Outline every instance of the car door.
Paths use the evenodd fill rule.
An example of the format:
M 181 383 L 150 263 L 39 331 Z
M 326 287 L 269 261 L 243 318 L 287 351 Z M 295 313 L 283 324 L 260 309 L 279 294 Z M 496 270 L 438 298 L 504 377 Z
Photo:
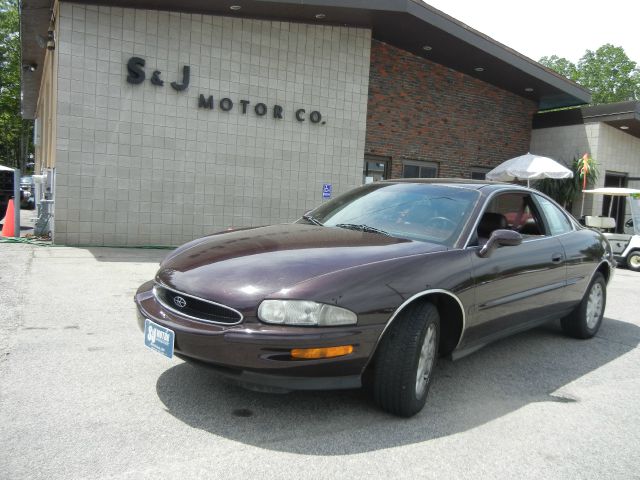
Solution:
M 555 305 L 561 301 L 566 282 L 565 254 L 561 242 L 551 233 L 543 211 L 533 200 L 531 194 L 522 191 L 499 193 L 490 201 L 478 224 L 477 239 L 468 248 L 476 251 L 471 255 L 476 297 L 475 306 L 470 316 L 465 340 L 467 344 L 480 343 L 521 330 L 552 317 L 555 313 Z M 490 232 L 482 230 L 483 220 L 489 215 L 497 218 L 504 217 L 506 224 L 500 226 L 520 232 L 523 237 L 522 245 L 499 247 L 486 257 L 480 257 L 477 253 Z
M 559 239 L 565 252 L 567 273 L 567 284 L 562 298 L 558 304 L 558 309 L 570 310 L 581 300 L 598 265 L 604 258 L 606 246 L 600 237 L 588 229 L 576 229 L 564 211 L 549 200 L 538 194 L 533 194 L 534 199 L 547 220 L 550 232 Z

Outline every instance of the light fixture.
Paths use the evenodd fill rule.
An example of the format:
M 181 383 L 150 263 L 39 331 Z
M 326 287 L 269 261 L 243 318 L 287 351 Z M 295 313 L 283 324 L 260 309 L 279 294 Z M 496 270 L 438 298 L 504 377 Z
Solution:
M 317 13 L 319 14 L 315 14 L 315 18 L 318 19 L 323 19 L 327 16 L 326 15 L 322 13 Z
M 526 92 L 532 92 L 535 90 L 531 87 L 527 87 L 523 90 Z
M 620 129 L 624 130 L 628 130 L 629 128 L 629 127 L 625 125 L 621 125 L 623 126 L 620 126 Z
M 301 359 L 312 359 L 331 358 L 348 355 L 353 352 L 353 345 L 346 345 L 342 346 L 313 348 L 300 348 L 292 349 L 290 353 L 292 358 Z
M 477 72 L 482 72 L 484 71 L 484 67 L 476 67 L 473 69 Z
M 30 63 L 32 64 L 23 64 L 22 67 L 24 71 L 35 72 L 37 69 L 38 65 L 34 63 Z
M 242 7 L 239 5 L 231 5 L 230 8 L 232 11 L 237 11 L 241 9 Z
M 421 48 L 425 51 L 431 51 L 432 49 L 432 47 L 428 45 L 425 45 Z
M 49 50 L 55 50 L 55 33 L 53 30 L 49 30 L 47 36 L 46 48 Z

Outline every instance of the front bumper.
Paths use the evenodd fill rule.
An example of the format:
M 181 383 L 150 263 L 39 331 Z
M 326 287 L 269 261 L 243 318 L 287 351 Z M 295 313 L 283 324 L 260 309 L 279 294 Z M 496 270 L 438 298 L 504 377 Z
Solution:
M 361 387 L 361 377 L 383 329 L 383 325 L 321 328 L 307 327 L 290 327 L 267 325 L 256 319 L 256 307 L 251 311 L 243 311 L 244 320 L 238 325 L 229 326 L 204 323 L 182 316 L 163 307 L 152 293 L 153 282 L 147 282 L 140 287 L 135 297 L 138 314 L 138 325 L 143 331 L 145 317 L 174 331 L 175 335 L 174 351 L 177 356 L 193 363 L 204 364 L 228 379 L 248 387 L 265 387 L 272 390 L 322 390 L 356 388 Z M 327 359 L 304 360 L 291 358 L 290 350 L 294 348 L 308 348 L 338 346 L 339 345 L 353 345 L 354 351 L 348 355 Z

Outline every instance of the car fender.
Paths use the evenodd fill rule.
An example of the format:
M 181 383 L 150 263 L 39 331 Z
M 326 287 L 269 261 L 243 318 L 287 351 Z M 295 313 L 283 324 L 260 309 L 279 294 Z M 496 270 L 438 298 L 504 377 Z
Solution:
M 460 345 L 462 341 L 466 327 L 466 314 L 464 306 L 459 297 L 450 291 L 443 289 L 428 289 L 415 294 L 402 303 L 394 312 L 389 319 L 381 332 L 368 361 L 367 366 L 371 362 L 382 339 L 398 316 L 409 306 L 415 302 L 423 300 L 436 295 L 445 295 L 453 299 L 458 307 L 462 322 L 460 334 L 455 346 L 452 351 L 455 351 Z
M 588 289 L 592 282 L 594 277 L 598 272 L 602 272 L 604 266 L 607 270 L 607 274 L 604 275 L 606 283 L 608 284 L 615 270 L 615 263 L 607 260 L 602 260 L 597 266 L 594 270 L 589 278 L 589 280 L 585 285 L 585 290 L 583 296 L 586 294 Z

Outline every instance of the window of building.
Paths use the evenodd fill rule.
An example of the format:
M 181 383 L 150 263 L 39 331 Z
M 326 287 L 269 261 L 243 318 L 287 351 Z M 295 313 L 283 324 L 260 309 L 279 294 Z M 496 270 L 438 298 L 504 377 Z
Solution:
M 363 178 L 363 184 L 388 179 L 390 174 L 390 161 L 389 157 L 370 155 L 365 155 L 364 159 Z
M 472 167 L 471 169 L 470 178 L 474 180 L 484 180 L 486 179 L 486 175 L 490 170 L 491 169 L 480 167 Z
M 403 161 L 403 178 L 436 178 L 438 175 L 438 164 L 434 162 L 418 161 Z

